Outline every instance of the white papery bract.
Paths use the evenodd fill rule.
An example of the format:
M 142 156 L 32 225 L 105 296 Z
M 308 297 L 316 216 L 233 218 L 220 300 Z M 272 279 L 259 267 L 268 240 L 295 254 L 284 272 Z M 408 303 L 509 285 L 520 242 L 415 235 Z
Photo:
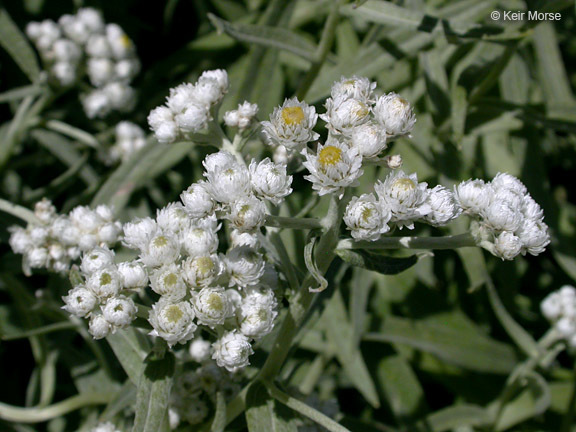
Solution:
M 226 368 L 229 372 L 234 372 L 241 368 L 246 367 L 249 363 L 249 357 L 253 352 L 250 342 L 248 337 L 234 330 L 223 334 L 213 345 L 213 352 L 212 357 L 216 362 L 218 366 Z
M 80 268 L 83 274 L 88 275 L 93 273 L 98 270 L 102 269 L 111 265 L 114 263 L 114 252 L 106 247 L 97 247 L 85 253 L 82 257 L 82 262 Z
M 215 200 L 222 203 L 230 203 L 241 197 L 248 196 L 251 190 L 250 178 L 250 174 L 247 168 L 239 163 L 226 152 L 220 151 L 221 157 L 206 158 L 204 164 L 206 171 L 204 174 L 208 181 L 209 191 Z
M 161 299 L 153 305 L 149 315 L 149 321 L 153 328 L 149 334 L 153 336 L 161 337 L 171 346 L 177 343 L 183 344 L 194 337 L 194 333 L 197 327 L 194 321 L 195 315 L 191 304 L 187 301 L 174 303 L 166 299 Z
M 291 150 L 299 150 L 304 147 L 306 143 L 318 139 L 319 135 L 312 130 L 316 124 L 318 116 L 314 107 L 299 101 L 295 98 L 285 100 L 282 106 L 275 108 L 270 116 L 270 121 L 265 121 L 261 122 L 263 133 L 267 140 L 268 144 L 275 145 L 282 145 Z
M 158 227 L 156 223 L 152 218 L 147 217 L 145 218 L 135 219 L 131 222 L 127 223 L 123 225 L 123 232 L 124 234 L 122 243 L 128 248 L 135 249 L 144 250 L 158 231 Z
M 248 293 L 238 308 L 236 315 L 240 332 L 249 337 L 258 340 L 270 333 L 274 326 L 274 322 L 277 315 L 277 302 L 271 290 L 262 292 L 256 291 Z
M 516 233 L 522 242 L 522 248 L 521 252 L 524 254 L 529 253 L 535 256 L 545 251 L 546 246 L 550 243 L 550 236 L 548 232 L 548 226 L 541 220 L 526 219 Z
M 486 225 L 495 231 L 508 231 L 513 232 L 520 228 L 520 227 L 524 221 L 524 217 L 518 208 L 514 208 L 507 201 L 495 201 L 482 210 L 480 214 Z
M 214 81 L 222 97 L 223 95 L 227 93 L 229 86 L 229 80 L 228 75 L 226 71 L 222 69 L 217 69 L 213 70 L 204 71 L 201 75 L 198 81 L 201 82 L 204 80 L 209 79 Z
M 158 267 L 162 265 L 172 263 L 177 259 L 180 254 L 180 245 L 174 236 L 168 233 L 160 233 L 153 237 L 140 255 L 140 260 L 146 265 L 150 267 Z
M 108 156 L 111 162 L 126 161 L 130 159 L 133 155 L 146 145 L 146 141 L 144 131 L 139 126 L 134 123 L 126 121 L 122 121 L 117 124 L 115 130 L 116 141 L 114 145 L 110 148 Z
M 158 141 L 162 143 L 170 143 L 175 141 L 179 135 L 179 131 L 172 112 L 167 106 L 161 106 L 152 110 L 148 116 L 147 120 L 151 129 L 154 133 Z
M 188 227 L 191 222 L 190 218 L 186 210 L 182 204 L 174 202 L 175 203 L 170 203 L 157 211 L 156 222 L 158 226 L 162 231 L 171 233 L 177 235 Z
M 331 95 L 332 99 L 340 98 L 341 97 L 355 99 L 369 104 L 372 101 L 373 91 L 376 87 L 376 83 L 371 81 L 365 77 L 354 76 L 350 77 L 343 77 L 338 81 L 334 82 L 331 89 Z
M 193 183 L 193 184 L 180 194 L 180 198 L 187 213 L 193 218 L 202 218 L 213 214 L 216 207 L 216 203 L 209 191 L 206 183 L 204 182 Z
M 436 226 L 443 226 L 460 215 L 462 210 L 458 203 L 455 200 L 453 192 L 443 186 L 439 185 L 428 191 L 428 203 L 431 209 L 431 211 L 424 218 L 429 224 Z
M 118 295 L 122 287 L 121 277 L 115 266 L 109 266 L 96 271 L 88 276 L 86 280 L 86 287 L 97 297 L 102 300 Z
M 236 229 L 230 229 L 230 247 L 247 246 L 256 249 L 260 248 L 261 244 L 257 232 L 243 232 Z
M 93 314 L 90 318 L 88 329 L 89 333 L 93 336 L 94 339 L 103 339 L 111 333 L 112 329 L 111 325 L 103 316 L 99 314 L 95 315 Z
M 249 166 L 250 178 L 253 191 L 258 197 L 269 200 L 275 205 L 279 205 L 292 191 L 291 185 L 292 181 L 292 176 L 287 175 L 286 171 L 287 169 L 286 165 L 272 162 L 269 158 L 266 158 L 258 163 L 253 160 Z
M 264 224 L 267 212 L 266 206 L 264 202 L 252 195 L 246 197 L 242 197 L 230 204 L 230 213 L 227 217 L 236 229 L 242 232 L 251 232 L 256 230 Z
M 199 363 L 203 363 L 209 360 L 211 355 L 211 343 L 208 341 L 198 337 L 196 337 L 190 344 L 188 352 L 192 360 Z
M 301 152 L 306 158 L 303 164 L 311 174 L 303 177 L 312 183 L 312 188 L 317 191 L 320 196 L 330 193 L 336 193 L 341 197 L 343 194 L 343 188 L 357 185 L 357 179 L 363 174 L 362 165 L 362 159 L 357 149 L 348 147 L 346 144 L 333 137 L 328 139 L 324 145 L 319 144 L 316 154 L 311 153 L 306 149 Z
M 223 266 L 219 257 L 216 253 L 211 255 L 205 256 L 189 257 L 181 263 L 182 269 L 182 274 L 185 281 L 193 288 L 202 288 L 208 286 L 218 278 L 223 273 Z
M 182 270 L 177 264 L 171 263 L 154 270 L 150 277 L 150 286 L 152 290 L 164 298 L 168 298 L 175 302 L 183 299 L 187 293 L 187 288 L 182 276 Z
M 207 287 L 202 289 L 198 292 L 193 294 L 192 303 L 198 322 L 212 328 L 218 325 L 224 324 L 224 321 L 233 314 L 233 306 L 228 297 L 224 289 L 220 287 Z
M 527 189 L 525 185 L 517 178 L 507 173 L 498 173 L 490 182 L 495 191 L 502 190 L 507 190 L 515 192 L 520 195 L 523 195 L 527 194 Z
M 480 179 L 470 179 L 472 180 L 467 180 L 455 186 L 454 191 L 455 197 L 462 209 L 464 214 L 471 216 L 478 215 L 483 209 L 487 208 L 492 201 L 494 195 L 494 191 L 491 185 L 486 183 Z
M 223 119 L 226 125 L 230 127 L 238 127 L 241 131 L 248 128 L 252 123 L 259 109 L 257 104 L 252 104 L 246 101 L 243 103 L 238 105 L 238 109 L 229 111 L 224 114 Z
M 572 350 L 576 349 L 576 288 L 570 285 L 565 285 L 558 290 L 548 295 L 542 302 L 540 306 L 543 314 L 551 323 L 557 332 L 567 343 Z
M 513 234 L 513 232 L 503 231 L 495 238 L 494 243 L 494 248 L 496 255 L 500 257 L 505 260 L 512 260 L 521 252 L 523 244 L 521 239 Z
M 101 308 L 103 317 L 111 324 L 113 333 L 118 328 L 127 328 L 136 317 L 137 308 L 133 300 L 125 296 L 121 295 L 120 296 L 109 298 Z
M 216 230 L 208 226 L 196 225 L 192 225 L 182 232 L 180 240 L 184 251 L 191 257 L 212 255 L 217 250 L 219 242 Z
M 370 116 L 371 108 L 368 102 L 350 98 L 344 95 L 339 96 L 334 99 L 328 98 L 325 105 L 327 112 L 319 117 L 326 122 L 328 130 L 334 134 L 341 134 L 346 136 L 350 136 L 354 129 L 370 120 Z
M 373 194 L 364 194 L 358 197 L 353 197 L 347 207 L 344 216 L 344 221 L 347 227 L 351 232 L 352 237 L 357 240 L 364 240 L 373 241 L 378 239 L 384 233 L 388 232 L 390 228 L 387 224 L 391 217 L 391 214 L 387 207 L 382 206 L 377 201 Z
M 429 214 L 431 210 L 430 204 L 427 202 L 429 193 L 425 182 L 418 183 L 417 175 L 413 173 L 407 176 L 402 170 L 391 172 L 383 182 L 378 181 L 375 186 L 375 190 L 383 206 L 391 212 L 391 217 L 390 221 L 396 223 L 400 229 L 405 226 L 410 229 L 414 228 L 413 222 L 418 219 L 422 218 Z
M 362 158 L 371 159 L 376 158 L 381 152 L 387 148 L 387 135 L 385 130 L 377 124 L 373 122 L 367 122 L 353 129 L 350 136 L 350 145 L 355 148 L 357 148 L 359 153 Z
M 146 269 L 142 263 L 138 261 L 126 261 L 118 264 L 117 268 L 121 278 L 123 288 L 127 290 L 138 290 L 144 288 L 148 285 L 149 278 Z
M 253 285 L 257 285 L 265 270 L 265 262 L 261 254 L 250 247 L 246 246 L 231 248 L 226 254 L 224 258 L 225 267 L 229 277 L 229 286 L 237 286 L 241 288 Z
M 65 304 L 62 308 L 63 309 L 72 315 L 80 317 L 88 317 L 98 303 L 98 300 L 92 291 L 88 289 L 83 285 L 79 285 L 69 291 L 67 296 L 61 297 Z
M 416 121 L 416 118 L 410 103 L 395 93 L 391 92 L 378 98 L 373 109 L 374 116 L 376 120 L 386 131 L 388 135 L 396 137 L 405 135 L 409 135 L 413 128 Z

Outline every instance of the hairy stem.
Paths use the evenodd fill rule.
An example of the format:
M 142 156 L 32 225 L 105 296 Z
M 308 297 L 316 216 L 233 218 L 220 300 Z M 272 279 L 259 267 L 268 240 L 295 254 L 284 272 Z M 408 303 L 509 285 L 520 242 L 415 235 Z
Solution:
M 374 241 L 358 241 L 351 239 L 344 239 L 339 241 L 337 245 L 338 249 L 451 249 L 476 246 L 474 239 L 470 233 L 464 233 L 464 234 L 440 237 L 413 237 L 409 236 L 403 237 L 384 237 Z
M 267 215 L 264 225 L 270 227 L 280 228 L 301 229 L 305 230 L 322 228 L 322 223 L 320 220 L 313 218 L 303 218 L 285 217 L 279 216 Z

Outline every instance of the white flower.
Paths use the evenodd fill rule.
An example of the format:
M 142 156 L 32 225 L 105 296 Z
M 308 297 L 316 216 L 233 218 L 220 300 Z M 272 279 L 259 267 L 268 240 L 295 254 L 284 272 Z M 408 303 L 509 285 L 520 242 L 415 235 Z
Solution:
M 66 36 L 71 39 L 75 42 L 83 46 L 87 41 L 91 34 L 91 31 L 84 21 L 80 20 L 77 16 L 68 15 L 64 15 L 60 17 L 59 22 L 61 28 Z
M 230 247 L 245 246 L 249 246 L 255 249 L 260 248 L 260 241 L 258 237 L 258 233 L 243 232 L 233 228 L 230 231 Z
M 131 222 L 124 224 L 123 227 L 124 234 L 123 243 L 127 248 L 144 250 L 151 240 L 156 234 L 158 230 L 157 223 L 152 219 L 148 217 L 140 219 L 135 219 Z
M 121 295 L 116 297 L 109 298 L 101 308 L 103 317 L 113 326 L 116 328 L 125 328 L 129 326 L 131 322 L 135 319 L 137 310 L 136 306 L 132 299 Z
M 218 237 L 216 231 L 207 227 L 192 225 L 180 234 L 180 239 L 182 246 L 188 255 L 193 257 L 210 255 L 216 251 L 219 243 Z
M 140 64 L 139 60 L 135 58 L 121 60 L 115 63 L 114 67 L 114 71 L 115 79 L 127 83 L 133 79 L 137 75 L 140 70 Z
M 358 197 L 353 197 L 347 207 L 344 216 L 344 221 L 351 233 L 352 237 L 357 240 L 367 240 L 372 241 L 376 240 L 384 233 L 388 232 L 390 228 L 387 224 L 391 217 L 391 213 L 387 208 L 380 205 L 379 204 L 373 194 L 365 194 Z
M 92 315 L 90 318 L 88 331 L 92 335 L 94 339 L 102 339 L 109 335 L 112 330 L 111 324 L 101 315 Z
M 80 268 L 84 275 L 90 275 L 96 271 L 112 265 L 114 262 L 114 252 L 106 247 L 97 247 L 85 253 L 82 258 L 82 262 Z
M 287 196 L 292 192 L 291 184 L 292 182 L 292 176 L 288 176 L 286 172 L 287 168 L 285 164 L 276 164 L 267 158 L 258 163 L 254 160 L 249 164 L 250 177 L 252 188 L 255 194 L 259 197 L 268 200 L 278 206 L 283 200 Z
M 114 57 L 119 60 L 129 57 L 134 56 L 135 48 L 133 43 L 120 26 L 116 24 L 107 24 L 105 30 L 107 39 Z
M 148 116 L 147 120 L 150 128 L 154 133 L 159 142 L 166 143 L 174 142 L 177 138 L 179 133 L 178 128 L 175 122 L 173 113 L 167 106 L 161 106 L 152 110 Z
M 186 210 L 191 217 L 196 218 L 202 218 L 213 214 L 216 206 L 216 203 L 209 191 L 206 183 L 202 182 L 194 183 L 187 189 L 181 193 L 180 198 Z
M 516 234 L 520 239 L 522 243 L 522 254 L 529 253 L 535 256 L 545 251 L 545 247 L 550 243 L 550 236 L 548 232 L 548 227 L 543 221 L 528 219 L 523 221 L 523 222 Z
M 160 337 L 165 340 L 170 347 L 177 343 L 184 343 L 193 338 L 197 327 L 193 320 L 195 317 L 194 312 L 190 303 L 185 301 L 174 303 L 162 299 L 153 305 L 149 315 L 149 321 L 154 330 L 149 333 L 150 335 Z
M 94 294 L 83 285 L 80 285 L 68 291 L 68 295 L 61 298 L 66 305 L 61 308 L 63 309 L 72 315 L 83 317 L 89 316 L 93 309 L 97 306 L 98 300 Z
M 493 201 L 488 207 L 483 209 L 480 213 L 484 220 L 484 223 L 490 228 L 496 231 L 508 231 L 513 232 L 520 228 L 525 219 L 519 209 L 510 206 L 506 201 Z
M 141 261 L 146 265 L 150 267 L 158 267 L 164 264 L 174 263 L 180 254 L 180 247 L 178 241 L 171 235 L 167 233 L 160 233 L 151 239 L 146 248 L 142 252 L 140 256 Z
M 463 210 L 463 213 L 470 216 L 478 215 L 481 211 L 489 206 L 492 200 L 494 193 L 492 186 L 479 179 L 471 179 L 460 183 L 454 187 L 454 191 L 455 197 Z
M 255 292 L 248 294 L 241 304 L 237 314 L 237 318 L 240 332 L 246 336 L 258 340 L 271 332 L 274 326 L 274 322 L 277 315 L 277 303 L 271 290 L 263 293 Z
M 540 306 L 542 312 L 545 317 L 550 321 L 554 321 L 561 317 L 564 307 L 564 300 L 559 290 L 548 295 L 542 302 Z
M 239 369 L 249 365 L 249 356 L 254 353 L 249 341 L 249 338 L 235 330 L 233 330 L 224 334 L 222 337 L 213 344 L 213 352 L 212 357 L 216 362 L 218 366 L 226 368 L 229 372 L 235 372 Z
M 210 359 L 211 350 L 211 346 L 210 342 L 201 338 L 196 338 L 190 343 L 189 350 L 189 354 L 192 360 L 199 363 L 203 363 Z
M 224 123 L 229 127 L 238 127 L 240 118 L 237 110 L 231 110 L 224 113 L 223 118 Z
M 189 257 L 182 262 L 182 272 L 184 280 L 193 288 L 202 288 L 209 285 L 220 276 L 223 270 L 221 261 L 217 254 L 213 254 L 208 256 Z
M 384 158 L 388 168 L 395 170 L 401 167 L 403 163 L 402 157 L 399 155 L 389 155 Z
M 370 117 L 370 105 L 362 100 L 352 99 L 345 96 L 340 96 L 333 99 L 328 97 L 325 104 L 327 112 L 319 117 L 327 122 L 327 127 L 329 131 L 335 134 L 342 134 L 349 137 L 355 128 L 369 121 Z
M 431 211 L 424 218 L 427 222 L 435 226 L 443 226 L 460 215 L 462 210 L 456 201 L 453 193 L 445 187 L 439 185 L 428 191 L 428 204 L 430 205 Z
M 190 103 L 182 113 L 175 114 L 174 118 L 177 126 L 181 131 L 189 133 L 198 132 L 206 128 L 209 120 L 211 119 L 209 113 L 205 107 L 197 103 Z
M 85 50 L 88 56 L 99 58 L 107 58 L 111 57 L 112 53 L 110 46 L 107 39 L 104 35 L 100 34 L 93 34 L 88 40 L 85 46 Z
M 218 167 L 226 167 L 237 162 L 236 158 L 231 154 L 225 151 L 220 151 L 207 155 L 202 163 L 206 171 L 204 174 L 205 176 L 209 173 L 214 173 Z
M 242 197 L 230 204 L 230 213 L 227 217 L 237 230 L 247 232 L 253 231 L 261 227 L 264 223 L 267 212 L 266 206 L 264 202 L 252 195 L 247 197 Z
M 34 214 L 42 223 L 47 224 L 51 222 L 56 218 L 57 214 L 55 207 L 49 199 L 43 198 L 43 199 L 35 203 L 34 208 Z
M 158 210 L 156 219 L 158 227 L 165 232 L 169 232 L 174 234 L 178 234 L 189 226 L 191 221 L 183 205 L 179 203 L 170 203 L 165 207 Z
M 66 39 L 60 39 L 55 41 L 52 48 L 53 52 L 54 58 L 57 62 L 72 63 L 77 63 L 80 58 L 82 54 L 80 49 L 77 44 L 70 40 Z
M 431 208 L 427 201 L 429 193 L 425 182 L 418 183 L 417 175 L 414 173 L 407 176 L 402 170 L 392 172 L 388 175 L 383 183 L 378 181 L 375 186 L 375 190 L 384 207 L 389 209 L 392 216 L 390 220 L 396 223 L 400 229 L 405 226 L 410 229 L 414 228 L 413 221 L 421 218 L 430 213 Z
M 169 298 L 175 302 L 181 300 L 186 296 L 187 288 L 182 277 L 181 270 L 179 266 L 173 263 L 154 270 L 150 277 L 150 285 L 153 291 L 165 298 Z
M 95 427 L 90 430 L 90 432 L 121 432 L 113 423 L 109 422 L 106 422 L 102 423 L 98 423 Z
M 248 128 L 251 124 L 253 120 L 258 112 L 259 108 L 257 104 L 252 104 L 246 101 L 239 105 L 237 110 L 238 116 L 238 122 L 237 126 L 242 130 Z
M 497 236 L 494 241 L 494 249 L 495 255 L 505 260 L 511 260 L 515 258 L 520 252 L 522 248 L 522 240 L 510 232 L 504 231 Z
M 312 188 L 317 191 L 319 195 L 324 195 L 330 193 L 337 193 L 342 197 L 343 193 L 342 189 L 349 186 L 355 186 L 359 177 L 363 174 L 362 165 L 362 159 L 356 148 L 350 148 L 345 144 L 332 137 L 323 145 L 319 144 L 316 155 L 311 154 L 306 149 L 301 152 L 306 158 L 303 164 L 311 174 L 303 177 L 312 183 Z
M 543 219 L 543 211 L 539 204 L 527 193 L 523 198 L 521 210 L 526 219 L 537 221 Z
M 228 274 L 230 279 L 229 286 L 233 286 L 246 287 L 250 285 L 256 285 L 264 273 L 265 263 L 261 255 L 252 248 L 244 246 L 229 249 L 224 259 Z
M 200 78 L 194 86 L 194 98 L 207 111 L 209 110 L 210 106 L 214 105 L 220 101 L 223 95 L 216 79 L 204 77 L 205 78 Z
M 376 158 L 381 152 L 387 148 L 386 138 L 387 139 L 386 131 L 378 125 L 372 122 L 368 122 L 353 129 L 350 138 L 351 146 L 358 149 L 359 154 L 364 158 Z
M 129 290 L 136 290 L 144 288 L 148 285 L 148 274 L 143 264 L 137 261 L 129 261 L 118 264 L 118 272 L 121 278 L 123 288 Z
M 341 97 L 349 98 L 359 100 L 368 103 L 372 100 L 372 95 L 373 91 L 376 87 L 376 83 L 371 81 L 365 77 L 354 76 L 350 77 L 343 77 L 338 81 L 334 82 L 331 89 L 331 97 L 334 99 Z
M 77 19 L 85 25 L 89 32 L 102 32 L 104 29 L 104 22 L 101 13 L 97 10 L 93 8 L 80 8 L 76 15 Z
M 228 91 L 229 83 L 228 76 L 226 71 L 222 69 L 212 70 L 204 71 L 201 75 L 198 80 L 199 82 L 205 79 L 210 79 L 216 82 L 221 93 L 223 95 Z
M 13 226 L 8 229 L 11 233 L 9 243 L 13 251 L 18 254 L 23 254 L 27 253 L 30 249 L 34 247 L 33 242 L 27 230 L 21 227 L 17 226 Z
M 491 184 L 495 191 L 502 189 L 509 190 L 513 191 L 521 195 L 525 195 L 527 193 L 527 189 L 525 185 L 517 178 L 507 173 L 499 173 L 492 179 Z
M 111 266 L 96 271 L 89 276 L 86 281 L 86 287 L 100 299 L 103 299 L 118 295 L 122 287 L 121 279 L 120 275 L 115 267 Z
M 263 132 L 267 140 L 269 145 L 282 145 L 290 149 L 302 149 L 306 143 L 318 139 L 319 135 L 312 130 L 316 124 L 318 116 L 313 106 L 309 106 L 304 102 L 299 102 L 297 98 L 293 98 L 285 100 L 282 106 L 275 108 L 270 116 L 270 121 L 265 121 L 261 122 Z
M 233 315 L 233 310 L 232 305 L 224 289 L 220 287 L 207 287 L 202 289 L 197 293 L 193 294 L 192 302 L 196 317 L 199 323 L 213 328 L 217 325 L 222 325 L 227 318 Z
M 108 96 L 103 90 L 97 89 L 84 96 L 81 101 L 85 112 L 86 116 L 91 119 L 99 117 L 103 117 L 107 115 L 110 111 L 111 107 L 110 101 Z
M 379 97 L 373 109 L 375 119 L 386 131 L 389 136 L 397 136 L 408 135 L 412 130 L 416 121 L 416 118 L 410 103 L 394 92 Z
M 134 89 L 126 84 L 121 82 L 110 82 L 103 87 L 103 90 L 107 97 L 111 108 L 123 112 L 128 112 L 133 108 L 136 102 L 136 93 Z
M 204 164 L 207 170 L 204 174 L 208 180 L 210 193 L 216 201 L 224 203 L 229 203 L 236 200 L 241 197 L 249 195 L 251 186 L 250 181 L 250 175 L 248 169 L 244 166 L 240 165 L 235 159 L 231 161 L 227 156 L 221 157 L 222 163 L 218 160 L 213 158 L 209 162 Z M 210 165 L 212 169 L 207 169 Z M 222 154 L 227 152 L 218 152 Z M 211 162 L 215 162 L 214 166 Z
M 114 78 L 114 65 L 113 61 L 107 58 L 92 58 L 87 61 L 87 69 L 88 75 L 90 79 L 91 84 L 96 87 L 100 87 L 109 82 Z

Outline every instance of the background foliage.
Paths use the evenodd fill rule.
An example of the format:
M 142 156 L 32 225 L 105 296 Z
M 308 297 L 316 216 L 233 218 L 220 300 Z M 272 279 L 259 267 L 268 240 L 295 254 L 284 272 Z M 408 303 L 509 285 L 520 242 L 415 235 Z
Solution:
M 489 179 L 500 171 L 519 176 L 543 208 L 554 240 L 545 254 L 504 263 L 474 247 L 425 255 L 409 270 L 392 277 L 334 262 L 328 273 L 329 288 L 320 295 L 278 380 L 294 394 L 339 402 L 339 422 L 352 431 L 572 430 L 575 399 L 574 358 L 563 351 L 553 360 L 541 359 L 539 341 L 549 326 L 539 312 L 539 302 L 551 291 L 576 280 L 576 196 L 572 184 L 576 160 L 576 70 L 575 5 L 573 1 L 443 0 L 370 1 L 354 3 L 317 0 L 233 0 L 142 2 L 28 0 L 4 3 L 0 12 L 0 109 L 4 117 L 0 129 L 0 197 L 26 207 L 47 195 L 63 213 L 78 204 L 114 203 L 122 220 L 153 213 L 201 176 L 201 161 L 207 149 L 187 143 L 174 144 L 168 151 L 156 146 L 146 147 L 135 160 L 111 169 L 103 165 L 86 141 L 107 142 L 119 117 L 93 122 L 85 118 L 75 94 L 56 94 L 38 80 L 39 62 L 19 32 L 30 20 L 55 19 L 81 5 L 101 8 L 107 21 L 119 23 L 134 41 L 144 67 L 133 85 L 139 89 L 139 103 L 130 118 L 144 127 L 147 113 L 162 102 L 170 87 L 195 79 L 204 69 L 225 68 L 232 84 L 221 113 L 247 99 L 260 105 L 259 118 L 264 119 L 286 97 L 298 94 L 322 112 L 332 81 L 354 74 L 377 80 L 380 91 L 397 91 L 416 107 L 418 121 L 412 139 L 400 139 L 390 152 L 402 155 L 405 172 L 415 171 L 423 180 L 448 185 L 473 177 Z M 109 419 L 135 401 L 136 391 L 114 360 L 115 343 L 93 342 L 80 323 L 71 322 L 59 306 L 70 285 L 61 277 L 40 272 L 26 279 L 20 271 L 20 259 L 9 250 L 7 229 L 0 229 L 0 369 L 3 373 L 0 399 L 4 404 L 32 407 L 31 415 L 77 394 L 90 396 L 95 404 L 70 413 L 53 410 L 35 427 L 0 420 L 1 430 L 79 430 L 97 418 Z M 290 430 L 293 413 L 253 386 L 246 398 L 247 412 L 225 430 Z M 490 20 L 491 10 L 560 11 L 562 19 L 555 22 Z M 295 194 L 288 204 L 294 214 L 310 198 L 310 188 L 300 174 L 295 176 Z M 302 263 L 303 233 L 285 232 L 281 234 L 295 262 Z M 332 43 L 321 35 L 328 15 L 336 3 L 340 9 Z M 381 174 L 376 166 L 366 168 L 360 189 L 366 192 Z M 55 120 L 87 132 L 89 138 L 54 130 Z M 270 346 L 264 343 L 251 361 L 254 371 L 263 364 Z M 122 363 L 140 367 L 144 354 L 137 346 Z M 0 211 L 1 228 L 20 221 Z M 441 231 L 421 226 L 417 234 L 442 235 Z M 322 216 L 327 208 L 323 199 L 311 213 Z M 8 418 L 9 407 L 0 403 L 0 418 Z M 253 146 L 253 157 L 265 156 L 262 146 Z M 467 227 L 455 222 L 451 233 L 462 233 Z

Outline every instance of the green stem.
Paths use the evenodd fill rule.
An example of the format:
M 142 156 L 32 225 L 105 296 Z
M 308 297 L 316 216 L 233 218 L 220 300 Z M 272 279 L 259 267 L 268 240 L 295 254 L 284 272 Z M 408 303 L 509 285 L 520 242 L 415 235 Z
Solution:
M 28 408 L 16 407 L 8 404 L 0 403 L 0 419 L 12 422 L 23 423 L 35 423 L 47 421 L 54 418 L 59 417 L 85 406 L 101 404 L 107 404 L 111 399 L 112 395 L 109 393 L 83 393 L 52 405 L 41 408 Z
M 29 330 L 17 333 L 5 335 L 0 338 L 5 341 L 22 339 L 43 334 L 59 331 L 73 329 L 77 327 L 74 323 L 68 321 L 64 321 L 47 325 L 42 327 Z
M 452 249 L 466 247 L 471 247 L 476 245 L 471 233 L 464 233 L 464 234 L 440 237 L 384 237 L 374 241 L 358 241 L 351 239 L 344 239 L 339 241 L 337 245 L 338 249 Z
M 27 222 L 28 223 L 42 225 L 41 221 L 35 216 L 34 212 L 26 208 L 12 203 L 3 199 L 0 199 L 0 211 L 6 212 Z
M 297 412 L 308 418 L 332 432 L 350 432 L 350 431 L 322 413 L 297 399 L 281 391 L 273 383 L 268 383 L 267 387 L 270 395 L 283 404 Z
M 96 149 L 99 148 L 99 144 L 95 137 L 87 132 L 63 122 L 56 120 L 50 120 L 46 122 L 46 127 L 51 130 L 60 133 L 85 144 L 88 146 Z
M 322 228 L 322 222 L 315 218 L 298 218 L 267 215 L 264 225 L 270 227 L 280 228 L 301 229 L 305 230 Z
M 573 380 L 572 391 L 569 403 L 567 407 L 566 413 L 562 421 L 560 432 L 569 432 L 572 430 L 574 415 L 575 417 L 576 403 L 576 362 L 575 362 L 573 374 L 574 374 Z
M 296 95 L 299 100 L 303 100 L 312 85 L 324 63 L 332 46 L 339 17 L 339 10 L 342 0 L 333 0 L 331 9 L 323 29 L 319 45 L 315 54 L 316 60 L 311 66 L 302 81 L 297 91 Z

